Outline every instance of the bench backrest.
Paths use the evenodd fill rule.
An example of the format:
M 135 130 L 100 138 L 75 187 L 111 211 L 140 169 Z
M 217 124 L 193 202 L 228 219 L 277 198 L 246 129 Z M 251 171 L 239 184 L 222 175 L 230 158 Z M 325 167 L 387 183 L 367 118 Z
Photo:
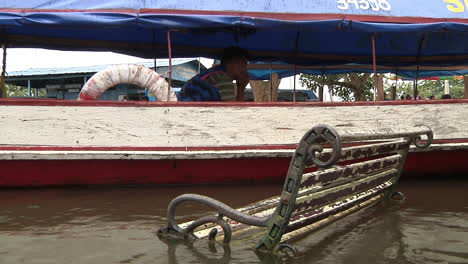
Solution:
M 403 128 L 363 129 L 356 130 L 341 127 L 337 130 L 327 125 L 318 125 L 309 130 L 300 141 L 291 160 L 281 195 L 257 202 L 242 208 L 234 209 L 223 203 L 212 198 L 196 194 L 183 194 L 172 200 L 168 207 L 168 226 L 159 229 L 158 237 L 176 237 L 185 239 L 208 238 L 212 241 L 220 231 L 224 234 L 223 242 L 228 243 L 233 235 L 240 236 L 251 232 L 253 227 L 267 227 L 267 231 L 257 245 L 257 249 L 264 251 L 271 251 L 289 246 L 281 243 L 332 222 L 336 219 L 374 204 L 392 192 L 402 172 L 411 142 L 421 148 L 429 146 L 432 141 L 432 131 L 426 127 Z M 215 209 L 219 215 L 205 216 L 193 221 L 177 224 L 175 215 L 177 206 L 186 202 L 197 202 Z M 427 140 L 421 142 L 421 135 L 427 135 Z
M 280 243 L 291 239 L 328 223 L 333 219 L 349 213 L 377 202 L 382 197 L 391 193 L 402 172 L 408 151 L 411 143 L 421 148 L 427 147 L 432 141 L 432 132 L 428 127 L 374 129 L 368 130 L 361 129 L 357 130 L 343 128 L 338 130 L 326 125 L 318 125 L 307 132 L 300 141 L 291 161 L 279 202 L 273 214 L 268 223 L 268 230 L 258 244 L 257 249 L 271 251 Z M 421 135 L 427 135 L 427 141 L 421 142 Z M 319 167 L 317 171 L 308 172 L 313 167 Z

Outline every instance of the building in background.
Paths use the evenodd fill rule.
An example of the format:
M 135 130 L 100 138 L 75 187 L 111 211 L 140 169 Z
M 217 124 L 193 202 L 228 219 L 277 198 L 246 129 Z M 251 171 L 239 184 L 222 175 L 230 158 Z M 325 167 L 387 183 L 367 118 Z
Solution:
M 6 81 L 7 85 L 14 85 L 27 89 L 26 98 L 31 97 L 37 98 L 38 97 L 52 99 L 63 99 L 76 100 L 81 89 L 88 79 L 96 73 L 109 67 L 113 64 L 107 64 L 101 65 L 64 68 L 41 68 L 10 72 L 8 73 Z M 199 72 L 207 69 L 197 59 L 173 59 L 172 85 L 175 90 L 179 90 L 188 80 Z M 99 100 L 119 101 L 123 99 L 136 101 L 145 99 L 146 94 L 144 88 L 126 84 L 121 84 L 110 89 L 100 96 Z M 156 72 L 161 74 L 168 71 L 168 60 L 158 59 L 156 65 Z M 143 62 L 141 63 L 133 63 L 143 65 L 154 70 L 154 62 Z

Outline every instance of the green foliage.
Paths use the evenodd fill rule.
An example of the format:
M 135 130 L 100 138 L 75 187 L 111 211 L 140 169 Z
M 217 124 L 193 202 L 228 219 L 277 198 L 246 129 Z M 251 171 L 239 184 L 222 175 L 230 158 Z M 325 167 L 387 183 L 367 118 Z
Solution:
M 322 87 L 326 85 L 333 96 L 338 96 L 344 101 L 364 101 L 373 99 L 373 82 L 372 75 L 368 73 L 350 73 L 348 74 L 324 75 L 318 75 L 300 74 L 299 80 L 302 85 L 316 92 Z
M 321 87 L 327 86 L 332 95 L 340 97 L 344 101 L 358 101 L 373 100 L 373 84 L 374 82 L 373 75 L 368 73 L 352 73 L 348 74 L 326 75 L 315 75 L 301 74 L 299 79 L 301 84 L 317 93 Z M 418 83 L 418 94 L 427 99 L 433 94 L 436 99 L 440 99 L 444 93 L 444 80 L 420 80 Z M 449 79 L 450 89 L 450 94 L 452 98 L 464 98 L 464 80 Z M 413 96 L 413 81 L 399 81 L 396 83 L 397 89 L 397 98 L 408 95 Z M 384 88 L 387 94 L 389 99 L 391 87 L 395 85 L 395 81 L 392 81 L 389 74 L 384 75 Z
M 418 94 L 425 98 L 428 98 L 432 95 L 434 95 L 436 99 L 440 99 L 444 94 L 444 80 L 419 80 L 418 83 Z M 452 79 L 453 80 L 449 80 L 450 90 L 450 94 L 452 98 L 464 98 L 464 81 Z M 397 85 L 397 94 L 399 99 L 403 95 L 409 95 L 413 96 L 413 87 L 414 85 L 412 81 L 399 81 Z
M 6 84 L 8 97 L 28 97 L 28 91 L 27 87 L 18 86 L 13 84 Z M 45 97 L 46 95 L 46 89 L 32 89 L 31 92 L 32 93 L 31 95 L 35 97 Z

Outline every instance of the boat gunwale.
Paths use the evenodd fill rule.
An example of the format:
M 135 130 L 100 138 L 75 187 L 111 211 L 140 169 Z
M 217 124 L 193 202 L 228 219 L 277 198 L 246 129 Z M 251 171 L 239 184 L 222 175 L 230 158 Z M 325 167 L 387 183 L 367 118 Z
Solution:
M 364 106 L 383 106 L 406 105 L 418 105 L 433 104 L 437 105 L 442 104 L 468 104 L 468 99 L 448 99 L 426 100 L 405 100 L 383 101 L 365 101 L 343 102 L 319 102 L 315 101 L 307 102 L 160 102 L 138 101 L 88 101 L 68 100 L 46 99 L 25 99 L 8 98 L 4 99 L 0 99 L 0 106 L 63 106 L 98 107 L 341 107 Z
M 12 147 L 0 146 L 0 160 L 85 160 L 89 159 L 108 160 L 119 160 L 123 159 L 132 160 L 172 160 L 195 159 L 233 159 L 256 158 L 290 158 L 294 152 L 295 145 L 279 145 L 274 148 L 238 148 L 227 145 L 225 149 L 209 147 L 189 150 L 161 148 L 156 147 L 152 149 L 148 148 L 144 149 L 136 147 L 103 147 L 44 147 L 20 146 Z M 435 141 L 431 146 L 425 149 L 421 149 L 411 146 L 409 152 L 415 153 L 422 152 L 453 151 L 468 151 L 468 139 Z

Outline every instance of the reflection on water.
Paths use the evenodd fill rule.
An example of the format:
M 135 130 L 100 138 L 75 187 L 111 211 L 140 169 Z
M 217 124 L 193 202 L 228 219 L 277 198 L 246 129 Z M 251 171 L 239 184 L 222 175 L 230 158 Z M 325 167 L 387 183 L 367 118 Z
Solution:
M 189 242 L 167 242 L 156 237 L 153 230 L 165 224 L 167 206 L 171 199 L 180 194 L 190 192 L 208 195 L 236 207 L 277 194 L 282 187 L 278 185 L 243 185 L 141 188 L 116 188 L 13 190 L 0 190 L 0 263 L 285 263 L 468 263 L 468 181 L 445 181 L 415 182 L 411 181 L 401 183 L 399 190 L 405 193 L 406 199 L 403 203 L 388 202 L 346 218 L 319 231 L 308 235 L 294 243 L 300 253 L 296 258 L 284 260 L 267 255 L 259 255 L 252 249 L 256 241 L 232 241 L 230 246 L 211 244 L 204 240 Z M 178 210 L 179 222 L 205 215 L 209 209 L 192 204 Z

